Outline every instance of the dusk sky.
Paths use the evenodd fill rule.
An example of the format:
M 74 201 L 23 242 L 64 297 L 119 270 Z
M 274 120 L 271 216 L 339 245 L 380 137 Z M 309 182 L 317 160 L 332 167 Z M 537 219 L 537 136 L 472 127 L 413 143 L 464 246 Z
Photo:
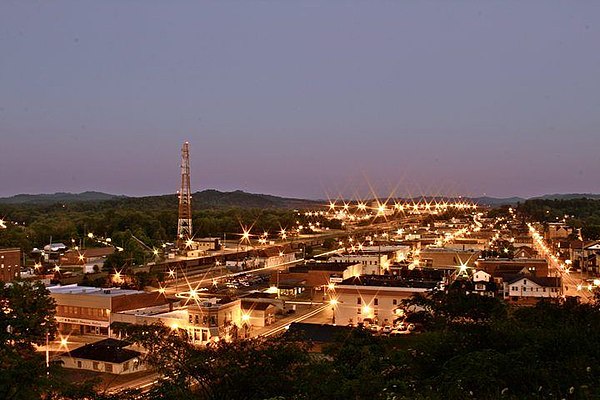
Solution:
M 313 198 L 366 195 L 370 183 L 380 195 L 395 189 L 397 194 L 449 194 L 507 196 L 533 196 L 547 193 L 600 192 L 600 1 L 474 1 L 318 2 L 266 1 L 210 2 L 188 1 L 5 1 L 0 2 L 0 195 L 94 190 L 127 195 L 170 194 L 178 190 L 180 147 L 185 140 L 190 141 L 193 191 L 210 188 Z

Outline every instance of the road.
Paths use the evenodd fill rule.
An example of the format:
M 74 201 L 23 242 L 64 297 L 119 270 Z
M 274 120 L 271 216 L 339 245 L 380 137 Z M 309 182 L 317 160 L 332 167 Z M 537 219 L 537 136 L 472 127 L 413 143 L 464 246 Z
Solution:
M 296 260 L 271 266 L 238 272 L 229 273 L 220 268 L 211 268 L 202 274 L 189 277 L 185 275 L 183 277 L 175 279 L 178 281 L 168 281 L 163 287 L 165 294 L 171 295 L 176 294 L 188 293 L 192 290 L 197 290 L 203 287 L 209 287 L 214 284 L 215 281 L 221 281 L 238 276 L 261 273 L 288 267 L 304 262 L 303 258 Z
M 108 386 L 104 391 L 109 394 L 115 394 L 125 390 L 132 389 L 137 389 L 143 392 L 147 390 L 154 385 L 161 379 L 161 375 L 155 372 L 150 371 L 146 374 L 124 382 Z
M 311 309 L 301 315 L 294 318 L 288 319 L 287 318 L 279 321 L 275 324 L 271 326 L 266 330 L 259 333 L 258 332 L 258 336 L 267 337 L 275 335 L 284 331 L 288 328 L 291 323 L 297 322 L 301 322 L 313 317 L 325 311 L 329 306 L 328 304 L 322 304 L 311 310 Z
M 528 224 L 529 228 L 529 232 L 533 239 L 534 247 L 546 260 L 549 266 L 549 271 L 551 271 L 562 278 L 562 291 L 565 296 L 578 296 L 584 302 L 589 302 L 593 301 L 593 294 L 588 288 L 583 276 L 579 273 L 579 277 L 574 276 L 570 271 L 568 267 L 561 263 L 559 259 L 554 255 L 551 252 L 547 244 L 544 242 L 543 237 L 532 224 Z

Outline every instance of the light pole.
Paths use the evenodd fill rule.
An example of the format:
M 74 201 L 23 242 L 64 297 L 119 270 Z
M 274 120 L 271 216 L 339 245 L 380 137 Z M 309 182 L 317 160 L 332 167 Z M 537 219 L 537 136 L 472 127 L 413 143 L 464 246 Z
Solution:
M 46 372 L 48 376 L 49 374 L 49 336 L 49 332 L 46 332 Z
M 335 307 L 337 306 L 338 302 L 338 300 L 336 299 L 331 299 L 330 301 L 332 313 L 332 325 L 336 325 L 335 314 Z

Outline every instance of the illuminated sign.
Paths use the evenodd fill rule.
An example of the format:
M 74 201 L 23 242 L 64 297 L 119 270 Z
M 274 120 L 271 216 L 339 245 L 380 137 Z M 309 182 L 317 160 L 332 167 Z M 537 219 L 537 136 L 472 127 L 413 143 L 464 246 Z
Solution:
M 110 323 L 107 321 L 101 321 L 81 319 L 74 318 L 60 317 L 55 317 L 56 321 L 60 323 L 76 324 L 83 325 L 102 327 L 109 327 Z

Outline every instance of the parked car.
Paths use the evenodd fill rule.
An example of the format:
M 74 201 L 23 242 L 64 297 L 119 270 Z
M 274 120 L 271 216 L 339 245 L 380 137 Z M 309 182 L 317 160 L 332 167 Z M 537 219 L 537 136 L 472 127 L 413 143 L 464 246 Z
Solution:
M 382 333 L 387 334 L 391 333 L 392 329 L 392 327 L 388 325 L 387 325 L 383 327 L 382 332 Z

